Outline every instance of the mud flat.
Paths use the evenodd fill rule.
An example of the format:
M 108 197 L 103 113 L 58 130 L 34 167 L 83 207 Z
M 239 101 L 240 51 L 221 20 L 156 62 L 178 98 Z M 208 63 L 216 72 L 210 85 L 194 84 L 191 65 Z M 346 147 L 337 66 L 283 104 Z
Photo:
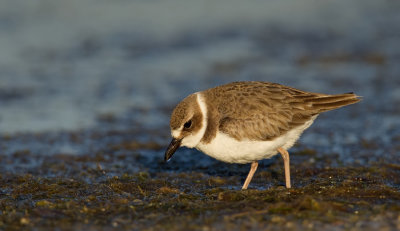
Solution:
M 155 141 L 139 142 L 134 136 L 135 132 L 102 132 L 87 131 L 78 133 L 3 136 L 2 147 L 7 150 L 7 144 L 29 143 L 34 146 L 41 147 L 54 145 L 62 141 L 79 148 L 92 142 L 91 147 L 98 143 L 103 144 L 99 150 L 86 153 L 54 153 L 49 156 L 28 149 L 1 156 L 0 166 L 0 225 L 5 230 L 55 230 L 156 230 L 206 230 L 227 229 L 238 230 L 267 228 L 273 230 L 321 229 L 330 230 L 346 229 L 359 230 L 396 229 L 400 228 L 400 165 L 386 162 L 370 164 L 366 166 L 359 165 L 349 166 L 339 164 L 333 168 L 327 154 L 324 158 L 319 157 L 317 150 L 309 149 L 299 143 L 292 154 L 293 189 L 284 189 L 283 161 L 278 157 L 262 162 L 249 190 L 240 190 L 249 166 L 224 164 L 207 157 L 195 151 L 184 149 L 176 154 L 176 158 L 166 164 L 162 161 L 164 145 Z M 150 131 L 154 140 L 160 135 Z

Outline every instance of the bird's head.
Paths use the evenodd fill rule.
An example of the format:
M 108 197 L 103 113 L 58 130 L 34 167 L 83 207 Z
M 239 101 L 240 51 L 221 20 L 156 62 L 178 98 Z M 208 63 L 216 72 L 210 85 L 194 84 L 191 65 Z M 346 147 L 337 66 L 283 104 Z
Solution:
M 165 153 L 165 161 L 168 161 L 180 146 L 185 146 L 191 148 L 195 147 L 199 143 L 203 136 L 205 131 L 204 116 L 199 104 L 197 94 L 192 94 L 183 100 L 177 105 L 173 111 L 171 116 L 170 123 L 171 134 L 173 138 L 167 149 Z

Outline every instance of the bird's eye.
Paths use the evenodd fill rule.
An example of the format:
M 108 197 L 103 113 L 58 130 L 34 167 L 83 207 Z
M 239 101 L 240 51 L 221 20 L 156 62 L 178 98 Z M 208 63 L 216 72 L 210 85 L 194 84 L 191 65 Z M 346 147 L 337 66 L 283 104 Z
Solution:
M 192 121 L 191 120 L 187 121 L 184 125 L 184 129 L 185 127 L 187 129 L 191 127 L 192 123 Z

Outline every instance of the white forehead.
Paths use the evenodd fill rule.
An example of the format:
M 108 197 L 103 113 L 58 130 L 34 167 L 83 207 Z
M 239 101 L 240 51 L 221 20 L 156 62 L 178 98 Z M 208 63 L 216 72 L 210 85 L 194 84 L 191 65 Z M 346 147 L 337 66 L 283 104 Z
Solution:
M 180 137 L 181 133 L 181 129 L 175 129 L 177 130 L 172 130 L 171 133 L 172 137 L 176 138 Z

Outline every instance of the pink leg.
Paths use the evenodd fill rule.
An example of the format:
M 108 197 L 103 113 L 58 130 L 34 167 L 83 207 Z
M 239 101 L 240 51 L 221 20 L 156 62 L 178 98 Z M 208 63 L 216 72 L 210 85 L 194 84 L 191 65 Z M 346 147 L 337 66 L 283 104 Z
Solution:
M 291 188 L 290 171 L 290 161 L 289 154 L 285 149 L 281 148 L 279 148 L 278 151 L 281 155 L 284 161 L 285 176 L 286 184 L 286 188 Z
M 250 171 L 249 172 L 244 184 L 242 188 L 243 189 L 247 189 L 248 186 L 251 181 L 254 174 L 258 166 L 258 162 L 257 161 L 253 161 L 255 162 L 252 162 Z

